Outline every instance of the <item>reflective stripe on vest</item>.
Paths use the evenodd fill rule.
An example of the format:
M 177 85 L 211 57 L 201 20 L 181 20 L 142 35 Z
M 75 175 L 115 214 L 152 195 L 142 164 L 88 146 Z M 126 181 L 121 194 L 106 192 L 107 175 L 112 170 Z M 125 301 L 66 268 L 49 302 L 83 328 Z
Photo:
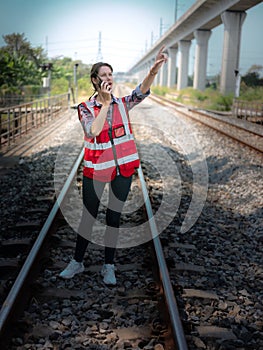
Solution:
M 116 165 L 114 160 L 109 161 L 100 163 L 93 163 L 90 161 L 84 160 L 84 165 L 89 168 L 96 170 L 103 170 L 114 167 Z M 121 165 L 134 161 L 138 160 L 138 154 L 137 152 L 135 153 L 124 157 L 118 158 L 118 164 Z
M 111 141 L 109 141 L 106 143 L 91 143 L 86 140 L 85 139 L 84 146 L 85 144 L 85 148 L 92 150 L 104 150 L 112 147 Z M 128 134 L 130 135 L 126 135 L 120 138 L 114 139 L 114 144 L 117 145 L 127 142 L 131 140 L 134 140 L 134 138 L 133 134 Z
M 122 117 L 125 130 L 126 135 L 130 135 L 129 122 L 127 116 L 127 114 L 122 101 L 121 102 L 120 104 L 119 102 L 119 109 Z
M 104 170 L 110 168 L 115 167 L 115 164 L 116 165 L 114 160 L 109 161 L 101 163 L 95 164 L 97 163 L 91 163 L 93 162 L 89 161 L 84 160 L 84 165 L 89 168 L 96 170 Z

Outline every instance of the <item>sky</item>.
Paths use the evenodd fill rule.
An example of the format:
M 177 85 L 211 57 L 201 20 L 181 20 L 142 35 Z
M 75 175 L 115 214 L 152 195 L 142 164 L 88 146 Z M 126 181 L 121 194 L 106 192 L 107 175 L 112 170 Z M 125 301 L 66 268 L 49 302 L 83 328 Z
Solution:
M 3 35 L 22 32 L 33 47 L 42 46 L 46 51 L 49 58 L 60 57 L 70 57 L 74 60 L 80 60 L 87 64 L 102 60 L 111 64 L 115 71 L 127 71 L 144 55 L 147 49 L 167 30 L 173 25 L 175 17 L 175 8 L 177 3 L 177 18 L 181 17 L 196 0 L 125 0 L 43 0 L 9 0 L 0 2 L 0 46 L 4 46 Z M 263 42 L 262 38 L 263 30 L 262 20 L 263 16 L 263 1 L 261 3 L 248 11 L 242 30 L 240 65 L 240 73 L 244 75 L 253 64 L 263 65 Z M 209 40 L 207 74 L 214 75 L 220 72 L 223 43 L 223 24 L 214 29 Z M 189 74 L 192 74 L 194 66 L 194 58 L 195 40 L 193 40 L 190 51 Z M 99 40 L 101 36 L 100 47 L 99 51 Z

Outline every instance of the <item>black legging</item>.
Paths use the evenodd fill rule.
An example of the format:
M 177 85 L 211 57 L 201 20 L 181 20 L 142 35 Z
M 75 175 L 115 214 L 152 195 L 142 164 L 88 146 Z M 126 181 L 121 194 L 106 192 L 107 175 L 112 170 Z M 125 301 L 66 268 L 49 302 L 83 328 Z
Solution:
M 109 191 L 109 198 L 106 216 L 106 223 L 107 225 L 105 233 L 105 264 L 113 264 L 118 236 L 118 231 L 121 213 L 130 189 L 132 177 L 124 177 L 120 175 L 110 182 Z M 74 258 L 77 262 L 82 262 L 92 233 L 92 228 L 97 216 L 101 197 L 103 193 L 106 183 L 100 182 L 83 176 L 83 204 L 84 204 L 82 216 L 78 231 L 75 253 Z

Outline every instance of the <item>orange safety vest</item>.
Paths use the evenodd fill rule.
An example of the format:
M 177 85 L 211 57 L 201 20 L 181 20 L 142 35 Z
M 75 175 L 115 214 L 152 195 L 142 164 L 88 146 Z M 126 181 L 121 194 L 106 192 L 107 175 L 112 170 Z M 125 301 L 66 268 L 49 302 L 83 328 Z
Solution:
M 84 139 L 85 144 L 84 157 L 84 166 L 83 175 L 103 182 L 108 182 L 114 179 L 116 175 L 120 174 L 126 177 L 130 176 L 134 173 L 135 169 L 139 167 L 140 163 L 139 156 L 137 151 L 127 110 L 124 98 L 118 100 L 119 103 L 114 103 L 111 124 L 106 118 L 102 131 L 98 136 L 90 138 L 85 134 Z M 92 114 L 95 118 L 99 114 L 100 108 L 95 106 L 94 108 L 90 102 L 82 103 Z M 81 116 L 79 112 L 79 118 L 81 122 Z

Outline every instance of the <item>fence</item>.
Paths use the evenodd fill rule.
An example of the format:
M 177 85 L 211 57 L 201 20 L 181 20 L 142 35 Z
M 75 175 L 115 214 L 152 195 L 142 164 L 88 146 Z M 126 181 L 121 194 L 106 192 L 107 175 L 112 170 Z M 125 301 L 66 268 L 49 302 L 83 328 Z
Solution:
M 12 107 L 0 108 L 0 147 L 5 144 L 9 145 L 24 134 L 26 134 L 29 130 L 40 127 L 42 125 L 52 120 L 62 112 L 68 110 L 70 106 L 70 94 L 62 94 L 34 101 L 13 106 Z
M 261 102 L 257 102 L 245 101 L 234 99 L 233 101 L 232 112 L 233 116 L 246 119 L 246 120 L 258 123 L 263 124 L 263 103 Z
M 41 95 L 30 95 L 26 94 L 16 95 L 12 94 L 10 95 L 6 94 L 2 94 L 0 90 L 0 108 L 6 108 L 10 107 L 14 105 L 22 104 L 23 103 L 27 103 L 32 101 L 47 97 L 43 94 Z

